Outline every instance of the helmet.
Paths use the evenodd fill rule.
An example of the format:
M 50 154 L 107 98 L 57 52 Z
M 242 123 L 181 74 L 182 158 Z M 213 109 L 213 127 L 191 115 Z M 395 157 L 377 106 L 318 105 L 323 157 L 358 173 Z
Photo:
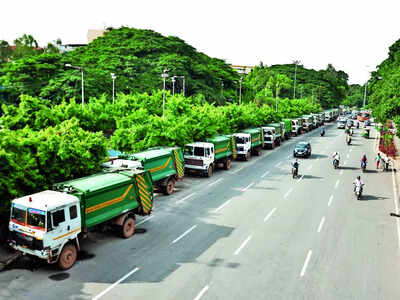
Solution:
M 357 179 L 360 180 L 362 178 L 359 176 L 357 176 Z

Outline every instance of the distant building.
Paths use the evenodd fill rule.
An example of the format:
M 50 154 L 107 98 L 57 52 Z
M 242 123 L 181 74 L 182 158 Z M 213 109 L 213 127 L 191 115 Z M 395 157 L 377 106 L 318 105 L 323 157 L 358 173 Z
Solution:
M 104 34 L 107 30 L 105 29 L 89 29 L 87 35 L 88 43 L 92 42 L 94 40 L 99 37 L 103 36 Z
M 250 73 L 253 70 L 254 66 L 250 66 L 234 65 L 229 65 L 234 69 L 240 74 L 246 74 L 246 75 Z
M 64 53 L 72 51 L 80 47 L 83 47 L 87 45 L 88 44 L 67 44 L 61 45 L 55 44 L 55 46 L 59 49 L 61 53 Z

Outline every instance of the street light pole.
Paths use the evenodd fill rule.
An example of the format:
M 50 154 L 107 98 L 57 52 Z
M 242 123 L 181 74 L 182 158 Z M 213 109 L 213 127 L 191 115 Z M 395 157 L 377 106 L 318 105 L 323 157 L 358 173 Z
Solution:
M 178 76 L 173 76 L 171 80 L 172 80 L 173 87 L 172 92 L 173 96 L 175 92 L 175 87 L 176 77 Z
M 180 76 L 183 80 L 183 96 L 185 96 L 185 76 Z
M 243 78 L 241 75 L 240 79 L 240 83 L 239 94 L 239 106 L 241 103 L 241 97 L 242 83 Z
M 161 75 L 162 79 L 163 77 L 163 113 L 162 115 L 164 120 L 165 115 L 164 117 L 165 109 L 165 91 L 166 83 L 166 79 L 169 75 L 167 73 L 168 70 L 164 69 L 162 74 Z
M 368 80 L 365 84 L 364 93 L 363 105 L 363 109 L 365 109 L 366 101 L 366 96 L 367 90 Z
M 73 66 L 70 64 L 65 64 L 65 67 L 68 67 L 80 70 L 81 72 L 81 95 L 82 107 L 84 104 L 84 75 L 83 68 L 78 66 Z
M 115 99 L 115 83 L 116 75 L 113 73 L 111 73 L 112 83 L 112 99 L 114 105 Z
M 293 99 L 295 99 L 296 95 L 296 81 L 297 69 L 297 65 L 301 62 L 298 60 L 294 60 L 293 62 L 295 65 L 295 69 L 294 84 Z

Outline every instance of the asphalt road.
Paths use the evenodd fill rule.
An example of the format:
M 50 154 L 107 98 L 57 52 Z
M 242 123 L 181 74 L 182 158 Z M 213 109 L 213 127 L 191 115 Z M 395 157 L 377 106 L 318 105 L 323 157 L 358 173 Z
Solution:
M 120 239 L 109 232 L 92 234 L 82 245 L 87 254 L 68 272 L 59 272 L 55 266 L 41 266 L 31 272 L 26 265 L 0 273 L 0 299 L 186 299 L 191 300 L 214 299 L 400 299 L 400 266 L 398 220 L 388 215 L 395 210 L 392 172 L 377 172 L 373 163 L 375 139 L 364 140 L 360 135 L 361 130 L 355 132 L 352 146 L 346 146 L 344 131 L 329 126 L 325 137 L 319 137 L 319 130 L 293 138 L 274 150 L 264 150 L 262 157 L 254 157 L 248 162 L 235 161 L 230 171 L 217 171 L 212 178 L 188 177 L 178 184 L 178 190 L 171 196 L 158 196 L 155 200 L 154 214 L 147 218 L 138 218 L 138 227 L 147 231 L 127 240 Z M 294 144 L 304 140 L 311 140 L 313 155 L 308 159 L 300 159 L 299 179 L 291 179 L 290 166 Z M 352 183 L 357 175 L 361 175 L 365 185 L 363 200 L 357 201 L 352 191 Z M 331 164 L 331 155 L 335 150 L 341 153 L 341 168 L 334 171 Z M 364 152 L 370 161 L 365 174 L 360 173 L 359 160 Z

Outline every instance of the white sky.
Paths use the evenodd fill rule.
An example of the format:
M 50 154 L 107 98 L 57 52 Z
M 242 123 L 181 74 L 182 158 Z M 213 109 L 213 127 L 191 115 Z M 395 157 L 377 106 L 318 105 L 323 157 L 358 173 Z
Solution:
M 212 0 L 169 0 L 165 1 L 145 0 L 114 0 L 110 1 L 96 0 L 14 0 L 1 2 L 0 39 L 11 41 L 25 33 L 32 34 L 42 46 L 59 37 L 65 43 L 87 43 L 87 29 L 125 26 L 153 30 L 165 35 L 176 35 L 207 55 L 224 59 L 229 63 L 244 65 L 255 65 L 262 61 L 266 65 L 288 63 L 299 58 L 305 67 L 318 69 L 325 68 L 328 63 L 348 73 L 351 83 L 364 83 L 368 78 L 370 73 L 381 61 L 387 57 L 388 47 L 400 38 L 400 0 L 266 0 L 262 1 Z

